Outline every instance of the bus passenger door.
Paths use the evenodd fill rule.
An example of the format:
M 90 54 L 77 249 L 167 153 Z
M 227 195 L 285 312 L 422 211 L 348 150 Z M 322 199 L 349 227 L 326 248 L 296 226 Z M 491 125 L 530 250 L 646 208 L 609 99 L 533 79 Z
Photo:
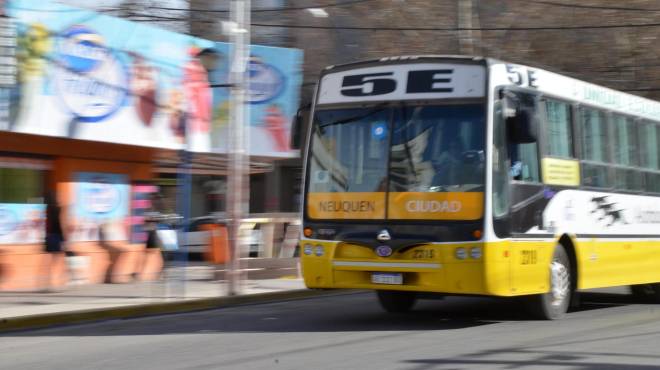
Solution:
M 539 234 L 547 233 L 542 229 L 542 213 L 547 201 L 544 196 L 544 188 L 541 179 L 539 156 L 539 145 L 537 137 L 522 137 L 515 131 L 520 129 L 514 124 L 507 120 L 508 138 L 507 146 L 509 162 L 510 213 L 511 251 L 511 267 L 512 291 L 517 294 L 526 293 L 539 293 L 547 291 L 549 283 L 548 270 L 549 262 L 546 257 L 552 253 L 547 250 L 549 243 L 539 239 Z M 526 111 L 530 115 L 528 119 L 538 121 L 537 104 L 535 95 L 517 92 L 515 96 L 517 109 Z

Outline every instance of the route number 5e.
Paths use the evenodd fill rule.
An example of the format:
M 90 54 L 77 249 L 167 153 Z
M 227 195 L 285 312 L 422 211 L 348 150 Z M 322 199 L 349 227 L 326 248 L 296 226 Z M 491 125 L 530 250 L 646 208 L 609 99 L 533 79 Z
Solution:
M 353 97 L 358 96 L 362 96 L 383 95 L 396 91 L 396 80 L 389 78 L 382 78 L 388 76 L 392 76 L 394 72 L 384 72 L 382 73 L 376 73 L 344 76 L 342 85 L 343 89 L 341 91 L 344 96 L 349 96 Z
M 345 96 L 354 97 L 384 95 L 394 92 L 397 88 L 397 80 L 393 77 L 395 72 L 382 72 L 380 73 L 374 73 L 354 75 L 348 75 L 343 78 L 341 94 Z M 407 74 L 406 93 L 448 93 L 454 91 L 450 85 L 453 69 L 436 69 L 434 70 L 425 70 L 409 71 Z
M 523 67 L 516 66 L 508 64 L 506 66 L 507 75 L 510 82 L 516 85 L 526 87 L 538 88 L 537 78 L 536 71 Z

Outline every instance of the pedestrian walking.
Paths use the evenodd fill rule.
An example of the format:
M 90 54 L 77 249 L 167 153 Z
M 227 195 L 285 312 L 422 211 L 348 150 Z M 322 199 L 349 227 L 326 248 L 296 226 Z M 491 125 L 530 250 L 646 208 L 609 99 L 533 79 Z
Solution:
M 64 257 L 63 250 L 64 236 L 61 219 L 61 209 L 57 202 L 56 197 L 54 193 L 50 193 L 45 197 L 46 205 L 46 217 L 45 254 L 43 259 L 44 263 L 42 291 L 53 291 L 54 287 L 53 282 L 53 276 L 56 267 L 60 265 Z
M 158 236 L 158 225 L 162 218 L 163 200 L 163 196 L 159 193 L 153 193 L 151 196 L 149 210 L 144 215 L 144 230 L 147 234 L 147 237 L 145 245 L 146 250 L 142 255 L 139 266 L 135 274 L 134 278 L 137 279 L 139 275 L 143 275 L 148 261 L 148 256 L 152 253 L 149 251 L 161 248 L 161 243 Z

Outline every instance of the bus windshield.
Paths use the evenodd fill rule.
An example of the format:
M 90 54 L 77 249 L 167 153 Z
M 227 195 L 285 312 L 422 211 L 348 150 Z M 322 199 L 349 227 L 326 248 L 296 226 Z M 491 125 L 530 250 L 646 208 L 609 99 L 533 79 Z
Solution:
M 307 213 L 312 218 L 344 219 L 367 218 L 412 219 L 475 219 L 481 217 L 484 182 L 484 158 L 485 116 L 483 103 L 465 104 L 377 106 L 366 108 L 354 108 L 319 110 L 315 113 L 309 157 Z

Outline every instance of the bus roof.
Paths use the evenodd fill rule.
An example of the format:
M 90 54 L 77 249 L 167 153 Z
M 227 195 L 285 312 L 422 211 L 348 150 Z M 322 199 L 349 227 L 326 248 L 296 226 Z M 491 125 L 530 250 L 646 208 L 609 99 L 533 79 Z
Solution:
M 615 112 L 652 120 L 660 122 L 660 102 L 628 93 L 616 90 L 539 68 L 516 64 L 490 59 L 489 63 L 490 83 L 494 86 L 517 86 L 533 91 L 537 91 L 541 94 L 581 104 L 590 105 Z
M 332 71 L 338 69 L 350 69 L 366 65 L 372 65 L 382 63 L 413 62 L 427 62 L 432 60 L 439 61 L 437 60 L 460 62 L 479 62 L 484 63 L 488 58 L 476 56 L 452 55 L 435 55 L 431 54 L 429 55 L 407 55 L 386 57 L 362 60 L 358 61 L 334 65 L 329 65 L 324 68 L 324 72 Z
M 458 55 L 403 55 L 364 60 L 348 63 L 328 66 L 322 71 L 321 76 L 339 71 L 383 64 L 443 62 L 466 64 L 479 64 L 488 66 L 491 77 L 490 82 L 495 86 L 516 86 L 532 89 L 544 94 L 584 104 L 588 104 L 625 114 L 637 116 L 653 120 L 660 121 L 660 102 L 570 77 L 559 72 L 555 72 L 535 66 L 512 63 L 489 57 Z M 509 76 L 513 73 L 521 73 L 521 81 L 512 80 Z M 530 78 L 534 79 L 535 85 L 528 83 Z

